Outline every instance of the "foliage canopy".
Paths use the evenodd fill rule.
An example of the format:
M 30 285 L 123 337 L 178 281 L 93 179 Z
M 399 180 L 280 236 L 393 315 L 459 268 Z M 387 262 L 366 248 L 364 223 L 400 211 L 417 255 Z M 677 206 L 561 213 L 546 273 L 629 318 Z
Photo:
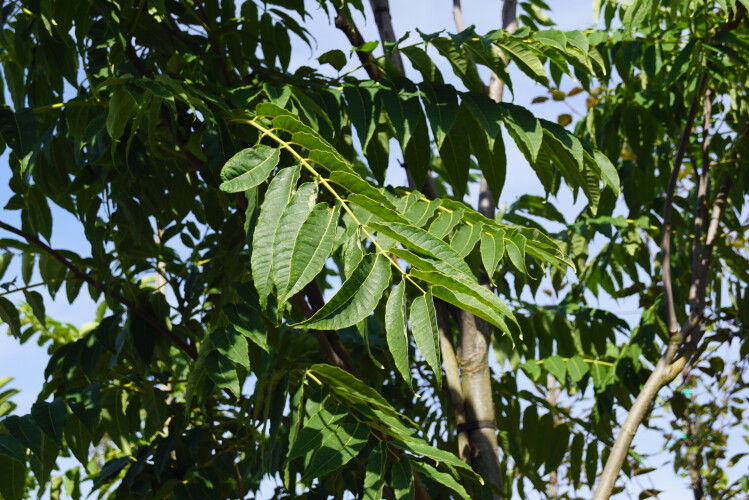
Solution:
M 570 499 L 581 486 L 591 488 L 612 468 L 634 474 L 644 463 L 634 450 L 614 465 L 619 450 L 630 450 L 616 436 L 617 409 L 631 410 L 637 428 L 658 392 L 680 374 L 680 390 L 703 378 L 731 385 L 737 426 L 747 403 L 742 371 L 749 353 L 745 206 L 749 75 L 745 1 L 596 1 L 601 29 L 564 32 L 551 27 L 543 0 L 523 2 L 519 30 L 423 34 L 383 42 L 387 57 L 375 57 L 376 41 L 356 46 L 360 71 L 341 49 L 318 55 L 332 70 L 292 65 L 292 47 L 298 40 L 314 48 L 304 1 L 99 0 L 67 2 L 21 0 L 3 4 L 0 43 L 4 92 L 0 129 L 9 160 L 7 209 L 20 211 L 20 227 L 0 222 L 14 237 L 0 240 L 0 277 L 17 268 L 22 286 L 9 277 L 0 296 L 0 317 L 20 343 L 33 338 L 50 349 L 43 390 L 28 415 L 15 415 L 10 390 L 0 394 L 0 498 L 13 500 L 45 490 L 78 498 L 82 483 L 108 498 L 244 498 L 275 487 L 274 496 L 424 498 L 526 495 L 528 487 L 543 493 L 563 475 Z M 513 92 L 512 66 L 557 101 L 585 92 L 588 113 L 572 127 L 569 114 L 554 122 L 537 117 L 525 107 L 488 98 L 481 75 L 492 73 Z M 497 201 L 509 174 L 506 149 L 512 140 L 542 183 L 548 197 L 525 195 L 495 217 L 464 202 L 471 181 L 481 176 Z M 44 301 L 64 291 L 71 304 L 83 292 L 99 303 L 93 327 L 80 330 L 46 317 Z M 470 387 L 467 343 L 482 340 L 492 346 L 503 369 L 484 387 Z M 68 211 L 84 228 L 89 254 L 52 249 L 53 212 Z M 722 412 L 675 389 L 667 397 L 677 429 L 698 424 L 696 415 Z M 642 315 L 635 326 L 588 302 L 595 297 L 637 298 Z M 458 447 L 463 435 L 475 451 L 488 432 L 499 444 L 495 477 Z M 701 473 L 711 495 L 749 491 L 749 483 Z M 346 28 L 362 2 L 319 1 L 320 6 Z M 690 450 L 676 465 L 691 473 L 709 445 L 689 430 Z M 574 221 L 552 204 L 564 188 L 585 201 Z M 410 186 L 385 185 L 392 157 L 403 158 Z M 59 471 L 58 457 L 73 457 L 83 466 Z M 489 405 L 493 419 L 480 418 L 472 398 Z M 740 353 L 723 360 L 715 345 L 733 346 Z M 542 286 L 556 299 L 550 306 L 535 300 Z M 33 289 L 39 275 L 47 295 Z M 402 72 L 395 57 L 412 65 Z

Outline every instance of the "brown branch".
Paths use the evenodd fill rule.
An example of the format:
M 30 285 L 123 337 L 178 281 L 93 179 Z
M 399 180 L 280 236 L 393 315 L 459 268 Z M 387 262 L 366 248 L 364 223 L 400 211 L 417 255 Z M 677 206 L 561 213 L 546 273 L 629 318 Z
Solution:
M 685 153 L 688 145 L 696 115 L 706 89 L 708 76 L 706 72 L 701 78 L 697 93 L 692 102 L 677 150 L 673 168 L 667 188 L 664 208 L 661 253 L 662 281 L 667 319 L 666 323 L 672 343 L 681 344 L 678 320 L 675 309 L 673 294 L 673 287 L 671 273 L 671 221 L 675 191 Z
M 337 15 L 335 19 L 335 26 L 344 33 L 353 47 L 361 47 L 365 42 L 360 32 L 354 23 L 340 8 L 336 7 L 336 11 Z M 380 81 L 382 76 L 380 70 L 375 64 L 375 59 L 371 53 L 357 50 L 357 56 L 371 79 L 376 81 Z
M 36 237 L 12 226 L 0 221 L 0 228 L 4 229 L 23 238 L 33 245 L 39 248 L 59 262 L 77 277 L 96 289 L 113 299 L 124 306 L 131 312 L 139 316 L 156 329 L 159 333 L 165 337 L 176 347 L 193 359 L 197 359 L 197 353 L 194 347 L 190 345 L 178 337 L 163 324 L 146 311 L 142 309 L 134 302 L 124 297 L 116 291 L 112 290 L 102 283 L 98 281 L 88 274 L 82 271 L 59 253 Z

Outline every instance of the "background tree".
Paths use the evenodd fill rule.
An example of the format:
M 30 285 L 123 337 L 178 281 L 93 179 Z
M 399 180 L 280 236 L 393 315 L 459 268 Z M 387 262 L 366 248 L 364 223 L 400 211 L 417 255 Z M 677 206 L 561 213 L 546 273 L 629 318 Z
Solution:
M 352 19 L 362 2 L 319 2 L 356 49 L 360 72 L 341 49 L 318 57 L 339 74 L 331 77 L 305 65 L 290 71 L 292 36 L 311 45 L 304 2 L 142 1 L 16 2 L 3 7 L 3 74 L 9 102 L 2 110 L 2 137 L 10 151 L 10 208 L 21 211 L 21 227 L 0 222 L 15 238 L 3 240 L 2 273 L 19 254 L 22 284 L 6 283 L 7 294 L 23 292 L 25 303 L 0 297 L 0 316 L 21 343 L 35 336 L 50 349 L 45 386 L 29 415 L 14 415 L 6 404 L 0 437 L 0 496 L 18 499 L 38 488 L 75 496 L 86 478 L 103 497 L 243 498 L 275 486 L 274 496 L 501 497 L 547 491 L 551 475 L 564 477 L 565 494 L 595 483 L 614 436 L 618 407 L 649 408 L 655 395 L 646 380 L 697 362 L 707 340 L 726 343 L 745 332 L 745 244 L 740 220 L 744 199 L 745 75 L 727 77 L 746 59 L 743 4 L 647 2 L 602 5 L 606 29 L 591 32 L 549 30 L 543 1 L 521 2 L 520 29 L 513 34 L 511 1 L 506 4 L 505 29 L 480 35 L 458 23 L 458 34 L 395 39 L 386 2 L 372 1 L 386 56 L 376 56 L 377 42 L 365 41 Z M 589 114 L 571 134 L 569 114 L 552 123 L 498 97 L 498 81 L 512 91 L 508 63 L 548 90 L 553 100 L 588 92 Z M 507 173 L 505 139 L 515 142 L 547 190 L 547 199 L 525 195 L 494 218 L 495 201 L 473 210 L 463 202 L 472 177 L 482 173 L 484 200 L 499 200 Z M 93 326 L 79 330 L 46 318 L 44 300 L 30 281 L 37 272 L 51 297 L 63 289 L 71 303 L 84 288 L 99 305 Z M 80 221 L 92 250 L 88 256 L 51 248 L 52 202 Z M 638 328 L 586 303 L 591 294 L 639 295 L 644 313 Z M 666 338 L 681 314 L 679 297 L 692 297 L 689 312 L 701 328 L 658 365 L 658 333 Z M 583 210 L 571 224 L 551 203 L 563 185 L 585 198 Z M 622 467 L 630 443 L 618 439 L 598 491 L 605 496 Z M 384 186 L 391 156 L 402 157 L 411 181 L 409 188 Z M 493 345 L 506 371 L 490 380 L 487 346 Z M 59 456 L 73 456 L 83 465 L 61 473 L 54 468 Z M 651 267 L 652 236 L 663 237 L 661 265 Z M 558 302 L 544 307 L 535 299 L 543 282 Z M 447 62 L 461 86 L 449 85 L 435 61 Z M 669 266 L 693 270 L 689 279 L 669 279 Z M 732 307 L 720 308 L 721 286 L 731 288 Z M 720 273 L 709 273 L 712 252 L 721 257 Z M 602 252 L 590 257 L 593 239 L 604 240 Z M 489 98 L 481 75 L 495 74 Z M 580 83 L 567 93 L 559 90 L 571 77 Z M 693 123 L 705 123 L 703 134 L 692 134 Z M 617 203 L 620 179 L 626 209 Z

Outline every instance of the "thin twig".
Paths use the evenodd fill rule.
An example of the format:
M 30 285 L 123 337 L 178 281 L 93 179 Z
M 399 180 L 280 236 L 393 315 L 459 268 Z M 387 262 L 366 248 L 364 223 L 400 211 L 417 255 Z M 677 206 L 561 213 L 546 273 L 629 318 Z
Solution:
M 0 228 L 4 229 L 23 238 L 33 245 L 39 248 L 59 262 L 77 277 L 96 289 L 105 294 L 124 306 L 131 312 L 139 316 L 152 326 L 175 346 L 193 359 L 197 359 L 197 353 L 194 347 L 190 345 L 178 337 L 163 324 L 146 311 L 142 309 L 134 302 L 124 297 L 117 292 L 111 289 L 77 267 L 55 250 L 43 242 L 38 238 L 4 222 L 0 221 Z

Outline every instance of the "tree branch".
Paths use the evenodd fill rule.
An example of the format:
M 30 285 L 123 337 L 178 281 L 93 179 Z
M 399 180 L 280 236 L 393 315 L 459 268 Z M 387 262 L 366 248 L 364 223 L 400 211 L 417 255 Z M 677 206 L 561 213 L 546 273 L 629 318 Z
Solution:
M 679 333 L 679 326 L 674 304 L 670 261 L 671 257 L 671 220 L 675 190 L 681 167 L 698 109 L 706 88 L 708 76 L 706 72 L 701 78 L 697 93 L 692 102 L 677 150 L 673 169 L 669 181 L 666 194 L 663 219 L 661 252 L 662 282 L 667 319 L 666 323 L 671 337 L 677 337 Z M 682 344 L 680 339 L 673 339 L 678 340 L 678 344 Z
M 130 312 L 139 316 L 153 327 L 176 347 L 193 359 L 198 358 L 196 349 L 177 336 L 148 312 L 140 308 L 137 304 L 111 289 L 77 267 L 59 253 L 36 237 L 10 225 L 0 221 L 0 227 L 24 239 L 33 245 L 39 248 L 59 262 L 78 278 L 126 307 Z
M 396 39 L 392 23 L 392 18 L 389 5 L 389 0 L 370 0 L 376 24 L 383 46 L 384 51 L 386 42 L 394 42 Z M 399 70 L 401 74 L 405 76 L 405 71 L 403 61 L 400 52 L 394 52 L 388 56 L 388 60 Z
M 335 19 L 335 26 L 344 33 L 353 47 L 359 47 L 365 43 L 364 39 L 355 24 L 340 8 L 336 7 L 336 11 L 337 15 Z M 381 78 L 381 73 L 379 69 L 375 64 L 375 59 L 371 53 L 357 50 L 356 52 L 359 59 L 371 80 L 379 81 Z

